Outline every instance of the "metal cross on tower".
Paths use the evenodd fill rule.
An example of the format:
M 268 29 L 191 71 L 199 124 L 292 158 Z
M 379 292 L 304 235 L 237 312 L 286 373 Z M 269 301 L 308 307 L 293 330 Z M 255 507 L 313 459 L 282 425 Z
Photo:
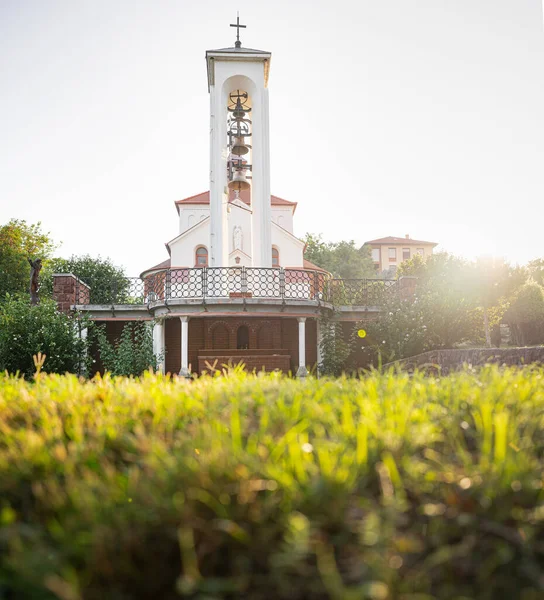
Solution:
M 236 27 L 237 29 L 237 39 L 235 43 L 235 48 L 240 48 L 241 44 L 239 36 L 239 29 L 242 28 L 246 28 L 246 25 L 241 25 L 239 22 L 239 12 L 237 12 L 237 23 L 235 24 L 230 24 L 230 27 Z

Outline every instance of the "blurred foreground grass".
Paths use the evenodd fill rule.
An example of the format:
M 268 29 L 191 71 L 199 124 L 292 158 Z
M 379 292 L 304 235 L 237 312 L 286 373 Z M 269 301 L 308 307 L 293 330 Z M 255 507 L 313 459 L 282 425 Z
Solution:
M 538 600 L 544 597 L 544 501 L 543 482 L 544 420 L 544 369 L 500 369 L 492 367 L 438 378 L 389 372 L 356 379 L 295 381 L 277 376 L 249 376 L 238 372 L 224 378 L 188 381 L 147 374 L 140 380 L 105 378 L 83 383 L 73 376 L 39 376 L 35 384 L 0 374 L 0 599 L 124 600 L 135 599 L 313 599 L 430 600 L 507 599 Z

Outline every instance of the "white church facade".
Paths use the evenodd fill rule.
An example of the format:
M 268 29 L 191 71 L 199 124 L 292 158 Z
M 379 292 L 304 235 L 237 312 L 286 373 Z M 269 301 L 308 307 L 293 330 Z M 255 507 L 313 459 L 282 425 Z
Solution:
M 269 52 L 243 48 L 238 37 L 234 47 L 206 51 L 210 107 L 210 171 L 209 190 L 175 202 L 178 218 L 178 234 L 165 245 L 169 256 L 162 263 L 145 269 L 138 278 L 127 278 L 126 289 L 117 291 L 105 305 L 103 298 L 97 303 L 91 282 L 84 283 L 67 274 L 57 276 L 54 283 L 57 300 L 61 309 L 83 311 L 96 321 L 105 322 L 110 339 L 115 339 L 128 321 L 145 320 L 153 324 L 154 351 L 161 359 L 161 371 L 188 376 L 219 368 L 228 363 L 244 363 L 248 369 L 281 370 L 303 378 L 320 363 L 320 320 L 324 313 L 348 322 L 377 317 L 379 300 L 384 291 L 397 291 L 400 283 L 371 280 L 350 281 L 336 280 L 327 273 L 304 259 L 304 243 L 294 235 L 293 226 L 297 203 L 271 195 L 268 81 L 271 57 Z

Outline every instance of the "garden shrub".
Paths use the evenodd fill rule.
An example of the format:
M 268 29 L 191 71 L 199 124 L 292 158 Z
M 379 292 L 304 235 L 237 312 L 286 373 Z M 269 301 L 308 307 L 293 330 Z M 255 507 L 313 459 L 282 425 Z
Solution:
M 474 307 L 470 301 L 460 296 L 422 287 L 414 297 L 403 299 L 398 295 L 390 295 L 378 320 L 355 326 L 364 327 L 368 332 L 368 337 L 365 341 L 368 350 L 381 358 L 384 363 L 412 356 L 429 350 L 451 348 L 465 341 L 477 339 L 481 340 L 483 334 L 481 310 Z
M 86 368 L 86 342 L 80 335 L 81 328 L 85 327 L 85 323 L 58 311 L 55 302 L 44 300 L 39 305 L 31 306 L 28 299 L 6 296 L 5 301 L 0 304 L 0 371 L 18 372 L 28 378 L 34 373 L 33 355 L 41 352 L 47 355 L 43 370 L 49 373 L 84 373 Z
M 42 375 L 32 384 L 13 377 L 0 376 L 0 597 L 39 600 L 241 599 L 338 600 L 539 600 L 542 596 L 544 505 L 542 454 L 544 446 L 544 370 L 486 368 L 438 378 L 390 372 L 358 380 L 345 378 L 298 381 L 276 376 L 237 375 L 189 381 L 146 373 L 141 380 L 108 377 L 84 382 L 73 376 Z
M 531 345 L 544 343 L 544 288 L 534 281 L 529 281 L 522 286 L 516 295 L 509 309 L 506 314 L 505 319 L 510 325 L 512 336 L 515 342 L 520 345 Z
M 113 343 L 108 340 L 104 326 L 96 325 L 95 332 L 100 358 L 105 370 L 114 375 L 137 376 L 149 369 L 157 369 L 157 358 L 153 352 L 152 330 L 149 324 L 145 322 L 137 323 L 128 323 L 124 326 L 119 340 Z

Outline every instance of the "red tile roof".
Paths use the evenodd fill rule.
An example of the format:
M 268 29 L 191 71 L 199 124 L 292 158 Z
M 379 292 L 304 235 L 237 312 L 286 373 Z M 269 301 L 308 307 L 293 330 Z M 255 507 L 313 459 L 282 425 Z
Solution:
M 416 240 L 410 238 L 402 237 L 396 237 L 391 236 L 364 242 L 367 244 L 394 244 L 417 245 L 428 245 L 437 246 L 438 243 L 426 241 Z
M 177 208 L 179 205 L 194 204 L 208 205 L 210 201 L 209 198 L 210 192 L 207 191 L 187 198 L 182 199 L 175 202 Z M 273 195 L 271 195 L 271 202 L 272 206 L 293 206 L 293 213 L 296 209 L 297 203 L 286 200 Z M 249 206 L 250 204 L 250 197 L 248 189 L 240 192 L 240 199 Z M 235 196 L 233 191 L 231 191 L 229 200 L 234 200 Z
M 324 269 L 316 265 L 308 260 L 304 258 L 303 261 L 303 267 L 304 269 L 308 269 L 320 271 L 326 273 L 328 272 Z
M 171 264 L 171 259 L 166 259 L 160 263 L 148 269 L 146 269 L 146 271 L 162 269 L 167 268 L 169 268 Z
M 142 272 L 140 276 L 141 277 L 149 272 L 157 270 L 169 268 L 171 265 L 171 260 L 170 258 L 152 267 L 148 268 L 143 271 Z

